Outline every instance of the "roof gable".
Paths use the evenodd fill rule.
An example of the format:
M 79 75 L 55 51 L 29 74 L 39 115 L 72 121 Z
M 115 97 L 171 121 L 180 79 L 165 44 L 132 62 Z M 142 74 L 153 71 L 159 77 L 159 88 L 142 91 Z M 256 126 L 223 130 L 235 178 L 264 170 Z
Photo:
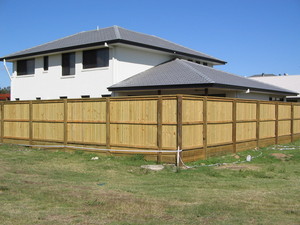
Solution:
M 174 87 L 178 88 L 199 87 L 226 87 L 228 88 L 245 90 L 250 89 L 259 91 L 286 94 L 295 94 L 294 92 L 275 86 L 267 84 L 243 77 L 225 72 L 206 66 L 180 59 L 175 59 L 177 60 L 170 61 L 157 66 L 129 78 L 109 87 L 109 91 L 132 90 L 138 90 L 154 88 L 170 88 Z
M 199 58 L 214 62 L 218 64 L 225 64 L 226 62 L 208 55 L 163 39 L 155 36 L 141 33 L 129 30 L 116 26 L 105 28 L 97 30 L 82 32 L 34 47 L 18 52 L 0 58 L 0 60 L 7 59 L 7 60 L 12 59 L 50 53 L 53 52 L 57 52 L 65 50 L 78 49 L 78 48 L 101 45 L 105 43 L 123 43 L 131 45 L 136 45 L 141 47 L 150 48 L 171 53 L 175 55 L 184 55 L 192 57 Z

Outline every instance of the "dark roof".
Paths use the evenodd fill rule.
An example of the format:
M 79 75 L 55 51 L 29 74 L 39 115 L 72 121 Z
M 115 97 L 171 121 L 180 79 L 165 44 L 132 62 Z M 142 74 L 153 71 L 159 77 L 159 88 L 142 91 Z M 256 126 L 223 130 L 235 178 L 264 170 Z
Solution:
M 28 49 L 11 54 L 0 58 L 0 60 L 6 59 L 6 60 L 19 58 L 62 51 L 94 46 L 102 45 L 106 42 L 108 44 L 117 43 L 121 43 L 154 49 L 163 51 L 171 53 L 177 55 L 184 55 L 189 57 L 193 57 L 210 61 L 215 62 L 221 64 L 225 64 L 226 62 L 221 60 L 205 54 L 185 47 L 177 44 L 158 37 L 137 32 L 129 30 L 116 26 L 105 28 L 97 30 L 82 32 L 44 44 Z
M 179 59 L 175 59 L 175 60 L 164 63 L 129 78 L 107 88 L 111 91 L 138 90 L 152 89 L 179 88 L 215 87 L 245 90 L 250 89 L 254 91 L 278 93 L 286 95 L 296 95 L 296 93 L 279 87 L 267 84 L 261 82 L 236 75 L 214 69 L 214 68 L 202 65 L 185 60 Z

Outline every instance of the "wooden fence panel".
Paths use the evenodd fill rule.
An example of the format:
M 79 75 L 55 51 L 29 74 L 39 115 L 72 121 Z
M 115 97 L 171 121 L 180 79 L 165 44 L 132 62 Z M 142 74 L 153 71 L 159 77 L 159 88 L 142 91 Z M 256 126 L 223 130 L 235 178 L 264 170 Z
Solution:
M 246 102 L 237 102 L 237 121 L 255 120 L 256 120 L 256 103 Z
M 157 149 L 157 126 L 155 125 L 147 125 L 125 124 L 111 124 L 110 131 L 111 129 L 111 146 L 119 146 L 138 148 L 142 148 Z
M 183 123 L 192 123 L 203 122 L 203 101 L 200 99 L 185 99 L 183 100 L 182 109 L 182 114 L 183 120 L 182 118 Z
M 278 134 L 279 136 L 290 135 L 291 133 L 291 121 L 279 121 L 278 124 Z
M 299 120 L 294 120 L 293 133 L 296 134 L 300 133 L 300 120 L 298 119 Z
M 238 142 L 250 140 L 255 140 L 256 138 L 256 122 L 246 122 L 244 123 L 237 123 L 237 129 L 236 134 L 237 132 L 237 140 Z
M 129 101 L 131 100 L 115 101 L 111 100 L 110 105 L 110 109 L 111 113 L 110 118 L 112 123 L 116 122 L 123 123 L 135 123 L 150 124 L 157 123 L 157 100 L 141 100 Z
M 211 146 L 214 145 L 218 145 L 226 143 L 231 143 L 232 141 L 232 124 L 208 124 L 207 129 L 207 144 Z
M 75 143 L 82 144 L 86 143 L 87 144 L 102 145 L 106 145 L 106 125 L 104 124 L 90 124 L 82 123 L 84 124 L 69 123 L 68 126 L 68 143 Z
M 296 119 L 300 119 L 300 105 L 294 105 L 294 118 Z
M 275 104 L 273 103 L 261 103 L 260 106 L 260 120 L 274 120 L 276 119 L 275 110 Z
M 269 121 L 265 122 L 260 122 L 260 128 L 259 132 L 261 140 L 263 138 L 268 138 L 275 137 L 275 121 Z
M 19 103 L 15 103 L 13 104 L 6 104 L 4 108 L 4 112 L 5 120 L 18 120 L 20 121 L 25 120 L 29 120 L 29 104 L 27 103 L 17 104 Z
M 63 142 L 64 138 L 64 127 L 63 123 L 40 123 L 37 122 L 33 123 L 33 132 L 32 130 L 33 136 L 33 140 L 46 141 L 52 141 L 59 142 Z
M 68 102 L 68 121 L 88 122 L 92 122 L 96 123 L 100 122 L 105 123 L 106 119 L 106 102 L 104 101 L 77 101 L 75 102 Z
M 279 105 L 278 108 L 278 118 L 279 120 L 284 119 L 291 119 L 291 109 L 292 109 L 291 105 Z
M 63 122 L 64 116 L 64 106 L 62 102 L 60 104 L 59 102 L 55 103 L 41 103 L 35 102 L 37 103 L 32 104 L 32 111 L 33 120 L 40 121 L 59 121 Z
M 210 101 L 208 99 L 207 104 L 207 119 L 208 123 L 213 122 L 217 122 L 232 121 L 233 117 L 232 106 L 233 103 L 229 101 L 224 101 L 220 100 Z
M 27 122 L 4 122 L 4 138 L 17 139 L 29 139 L 29 123 Z

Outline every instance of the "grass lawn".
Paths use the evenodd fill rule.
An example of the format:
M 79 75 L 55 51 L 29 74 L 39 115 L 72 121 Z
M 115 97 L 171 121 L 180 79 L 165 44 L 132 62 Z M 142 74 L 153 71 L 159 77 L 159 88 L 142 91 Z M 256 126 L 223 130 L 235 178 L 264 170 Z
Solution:
M 289 146 L 297 149 L 279 150 L 268 148 L 261 149 L 262 155 L 248 163 L 211 167 L 205 166 L 176 171 L 172 166 L 167 166 L 164 170 L 155 172 L 142 169 L 141 165 L 154 163 L 144 161 L 141 156 L 125 157 L 99 156 L 95 154 L 79 152 L 65 152 L 33 149 L 10 145 L 0 145 L 0 218 L 1 224 L 12 224 L 16 225 L 29 224 L 227 224 L 300 224 L 300 142 L 295 142 Z M 247 155 L 257 156 L 261 152 L 247 151 L 234 156 L 231 155 L 188 164 L 191 166 L 206 165 L 218 162 L 231 162 L 245 159 Z M 100 160 L 91 160 L 93 156 L 98 156 Z

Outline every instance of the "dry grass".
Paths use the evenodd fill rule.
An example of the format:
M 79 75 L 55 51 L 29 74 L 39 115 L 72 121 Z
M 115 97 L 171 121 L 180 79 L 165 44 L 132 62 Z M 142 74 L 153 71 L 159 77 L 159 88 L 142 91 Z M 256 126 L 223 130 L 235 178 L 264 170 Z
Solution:
M 300 175 L 299 171 L 300 155 L 300 150 L 281 151 L 264 149 L 262 157 L 255 159 L 252 163 L 229 165 L 216 169 L 212 167 L 202 167 L 176 172 L 171 166 L 159 172 L 148 171 L 139 167 L 150 162 L 143 161 L 140 156 L 131 158 L 99 156 L 99 160 L 90 160 L 95 154 L 76 152 L 71 153 L 36 150 L 4 145 L 0 147 L 0 221 L 4 224 L 129 224 L 300 224 Z M 218 162 L 237 161 L 236 157 L 228 156 L 193 163 L 193 165 L 200 165 Z M 283 161 L 272 156 L 273 152 L 291 155 Z M 258 154 L 251 152 L 238 153 L 242 160 L 247 154 Z

